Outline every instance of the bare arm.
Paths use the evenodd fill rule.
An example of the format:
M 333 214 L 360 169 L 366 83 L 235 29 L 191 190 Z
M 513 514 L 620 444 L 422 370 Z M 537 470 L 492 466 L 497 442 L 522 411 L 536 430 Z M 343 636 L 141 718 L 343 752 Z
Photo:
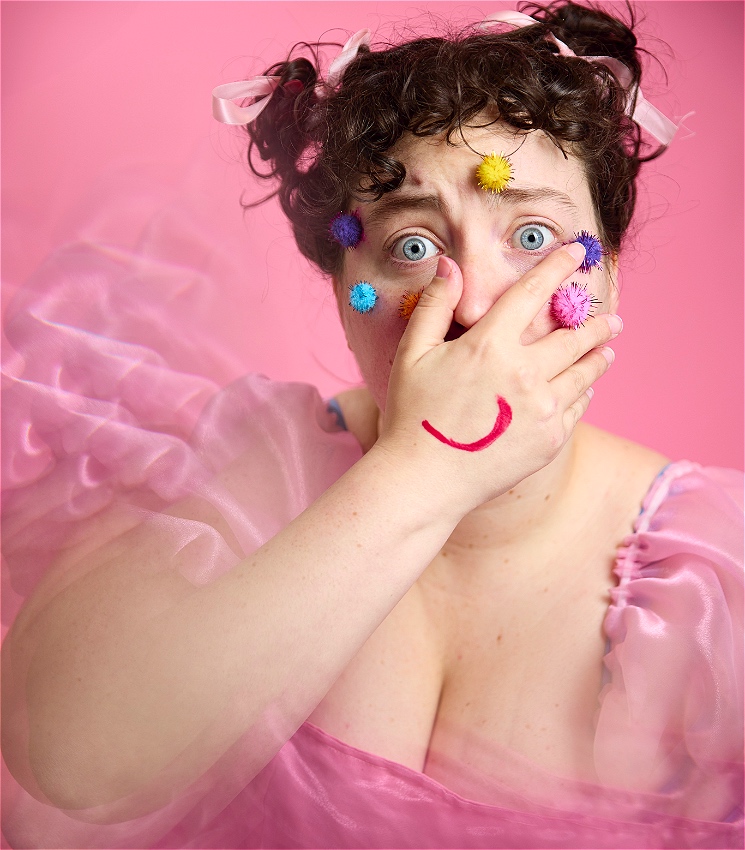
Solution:
M 189 757 L 172 780 L 174 788 L 196 778 L 245 731 L 254 729 L 257 749 L 267 746 L 266 724 L 278 722 L 290 734 L 310 713 L 364 642 L 411 586 L 446 539 L 459 517 L 435 509 L 425 493 L 445 489 L 422 469 L 394 468 L 387 457 L 372 450 L 304 513 L 248 559 L 208 586 L 197 589 L 175 571 L 141 569 L 144 560 L 158 557 L 158 540 L 136 534 L 114 559 L 98 565 L 49 604 L 15 640 L 36 644 L 27 684 L 32 732 L 30 746 L 32 767 L 43 790 L 60 806 L 76 808 L 106 803 L 140 790 L 194 741 Z M 271 737 L 273 751 L 257 753 L 258 770 L 284 742 L 279 734 Z
M 211 584 L 198 589 L 164 564 L 157 536 L 132 531 L 91 570 L 8 636 L 5 655 L 28 656 L 27 680 L 6 676 L 3 685 L 4 708 L 28 695 L 30 768 L 44 793 L 58 806 L 78 808 L 104 804 L 156 787 L 162 796 L 149 792 L 147 806 L 154 809 L 199 776 L 241 736 L 248 733 L 253 772 L 262 768 L 319 702 L 362 645 L 422 573 L 462 517 L 477 504 L 502 493 L 555 457 L 589 401 L 583 390 L 608 368 L 605 359 L 591 349 L 611 337 L 607 322 L 598 319 L 572 336 L 559 331 L 534 345 L 517 348 L 520 331 L 579 261 L 560 249 L 529 274 L 529 286 L 499 300 L 489 321 L 477 334 L 478 325 L 454 343 L 441 344 L 458 297 L 458 280 L 436 278 L 421 300 L 399 349 L 383 436 L 369 452 L 306 511 L 248 559 Z M 474 410 L 483 405 L 492 419 L 495 380 L 514 408 L 515 418 L 506 435 L 476 457 L 431 439 L 421 428 L 422 410 L 456 434 L 473 423 Z M 469 370 L 479 378 L 465 383 L 457 377 L 474 358 L 495 360 L 494 369 Z M 11 770 L 25 758 L 22 749 L 5 744 Z M 491 351 L 490 338 L 516 342 L 510 351 Z M 453 386 L 463 396 L 453 405 Z M 14 730 L 5 722 L 6 743 Z M 543 361 L 552 364 L 546 376 Z

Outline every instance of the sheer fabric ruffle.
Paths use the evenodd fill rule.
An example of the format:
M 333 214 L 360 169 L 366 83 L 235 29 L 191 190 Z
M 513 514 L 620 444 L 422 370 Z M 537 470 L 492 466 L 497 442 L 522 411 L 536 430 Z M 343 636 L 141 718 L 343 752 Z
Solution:
M 3 830 L 11 847 L 742 847 L 742 474 L 680 462 L 668 466 L 652 484 L 635 529 L 620 549 L 607 619 L 606 681 L 599 697 L 595 754 L 599 785 L 548 775 L 518 756 L 478 741 L 489 754 L 489 772 L 448 763 L 449 787 L 417 771 L 349 746 L 307 722 L 295 730 L 278 718 L 267 718 L 262 734 L 274 756 L 263 768 L 252 764 L 241 740 L 197 782 L 157 810 L 116 824 L 117 806 L 67 813 L 46 804 L 29 770 L 20 771 L 23 789 L 3 765 Z M 77 243 L 58 252 L 20 293 L 8 313 L 5 341 L 3 479 L 4 514 L 3 629 L 7 629 L 33 591 L 32 615 L 82 573 L 89 553 L 135 526 L 152 525 L 170 565 L 196 586 L 211 582 L 276 534 L 360 458 L 361 450 L 313 388 L 246 375 L 220 390 L 220 370 L 199 357 L 213 342 L 198 335 L 200 273 L 185 267 L 99 245 Z M 13 705 L 5 724 L 24 733 L 24 705 Z M 24 656 L 4 658 L 14 675 L 23 675 Z

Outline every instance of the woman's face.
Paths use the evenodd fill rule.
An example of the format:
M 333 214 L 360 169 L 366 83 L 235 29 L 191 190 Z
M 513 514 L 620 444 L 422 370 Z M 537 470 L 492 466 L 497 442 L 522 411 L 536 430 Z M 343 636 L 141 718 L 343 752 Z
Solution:
M 599 233 L 588 185 L 579 160 L 565 156 L 544 134 L 535 131 L 522 136 L 500 125 L 464 132 L 467 145 L 450 146 L 440 139 L 406 137 L 392 152 L 406 166 L 406 179 L 399 189 L 374 202 L 362 203 L 358 209 L 364 228 L 364 238 L 355 249 L 346 251 L 342 274 L 334 280 L 340 313 L 349 343 L 367 385 L 380 408 L 384 409 L 390 370 L 407 321 L 399 316 L 399 305 L 404 292 L 417 292 L 433 278 L 440 254 L 453 258 L 463 273 L 463 290 L 448 339 L 473 326 L 523 274 L 581 230 Z M 512 164 L 512 180 L 501 194 L 487 193 L 477 185 L 476 170 L 484 153 L 506 153 Z M 603 270 L 593 269 L 589 274 L 577 273 L 570 278 L 584 284 L 602 303 L 595 312 L 615 311 L 617 293 L 611 279 L 611 257 L 604 257 Z M 360 314 L 349 305 L 349 288 L 359 281 L 369 281 L 379 296 L 373 310 Z M 548 303 L 524 332 L 522 340 L 525 345 L 547 334 L 559 326 L 550 316 Z

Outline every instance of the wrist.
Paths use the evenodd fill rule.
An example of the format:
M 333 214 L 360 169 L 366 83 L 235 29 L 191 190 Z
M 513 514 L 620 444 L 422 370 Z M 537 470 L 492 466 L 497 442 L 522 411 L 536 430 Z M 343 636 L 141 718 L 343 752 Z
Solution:
M 380 438 L 363 458 L 377 486 L 386 490 L 393 506 L 409 516 L 412 522 L 421 526 L 442 525 L 451 531 L 471 509 L 447 470 L 435 462 L 431 452 L 420 446 L 403 447 L 390 439 Z

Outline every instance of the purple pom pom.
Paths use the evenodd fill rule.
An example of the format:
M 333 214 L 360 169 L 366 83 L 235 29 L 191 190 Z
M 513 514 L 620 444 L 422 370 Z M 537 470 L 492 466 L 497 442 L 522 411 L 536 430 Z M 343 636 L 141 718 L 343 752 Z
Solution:
M 363 228 L 361 220 L 358 214 L 354 213 L 340 213 L 335 216 L 330 223 L 329 230 L 331 237 L 343 247 L 349 249 L 355 248 L 361 240 L 363 235 Z
M 584 246 L 586 253 L 585 257 L 579 269 L 580 272 L 589 273 L 592 268 L 602 268 L 600 263 L 601 257 L 607 253 L 597 237 L 587 231 L 583 230 L 575 234 L 575 241 L 580 243 Z
M 594 307 L 598 306 L 601 302 L 592 293 L 588 292 L 586 284 L 572 282 L 568 285 L 561 287 L 553 293 L 551 301 L 551 314 L 555 320 L 565 327 L 576 329 L 583 325 Z

